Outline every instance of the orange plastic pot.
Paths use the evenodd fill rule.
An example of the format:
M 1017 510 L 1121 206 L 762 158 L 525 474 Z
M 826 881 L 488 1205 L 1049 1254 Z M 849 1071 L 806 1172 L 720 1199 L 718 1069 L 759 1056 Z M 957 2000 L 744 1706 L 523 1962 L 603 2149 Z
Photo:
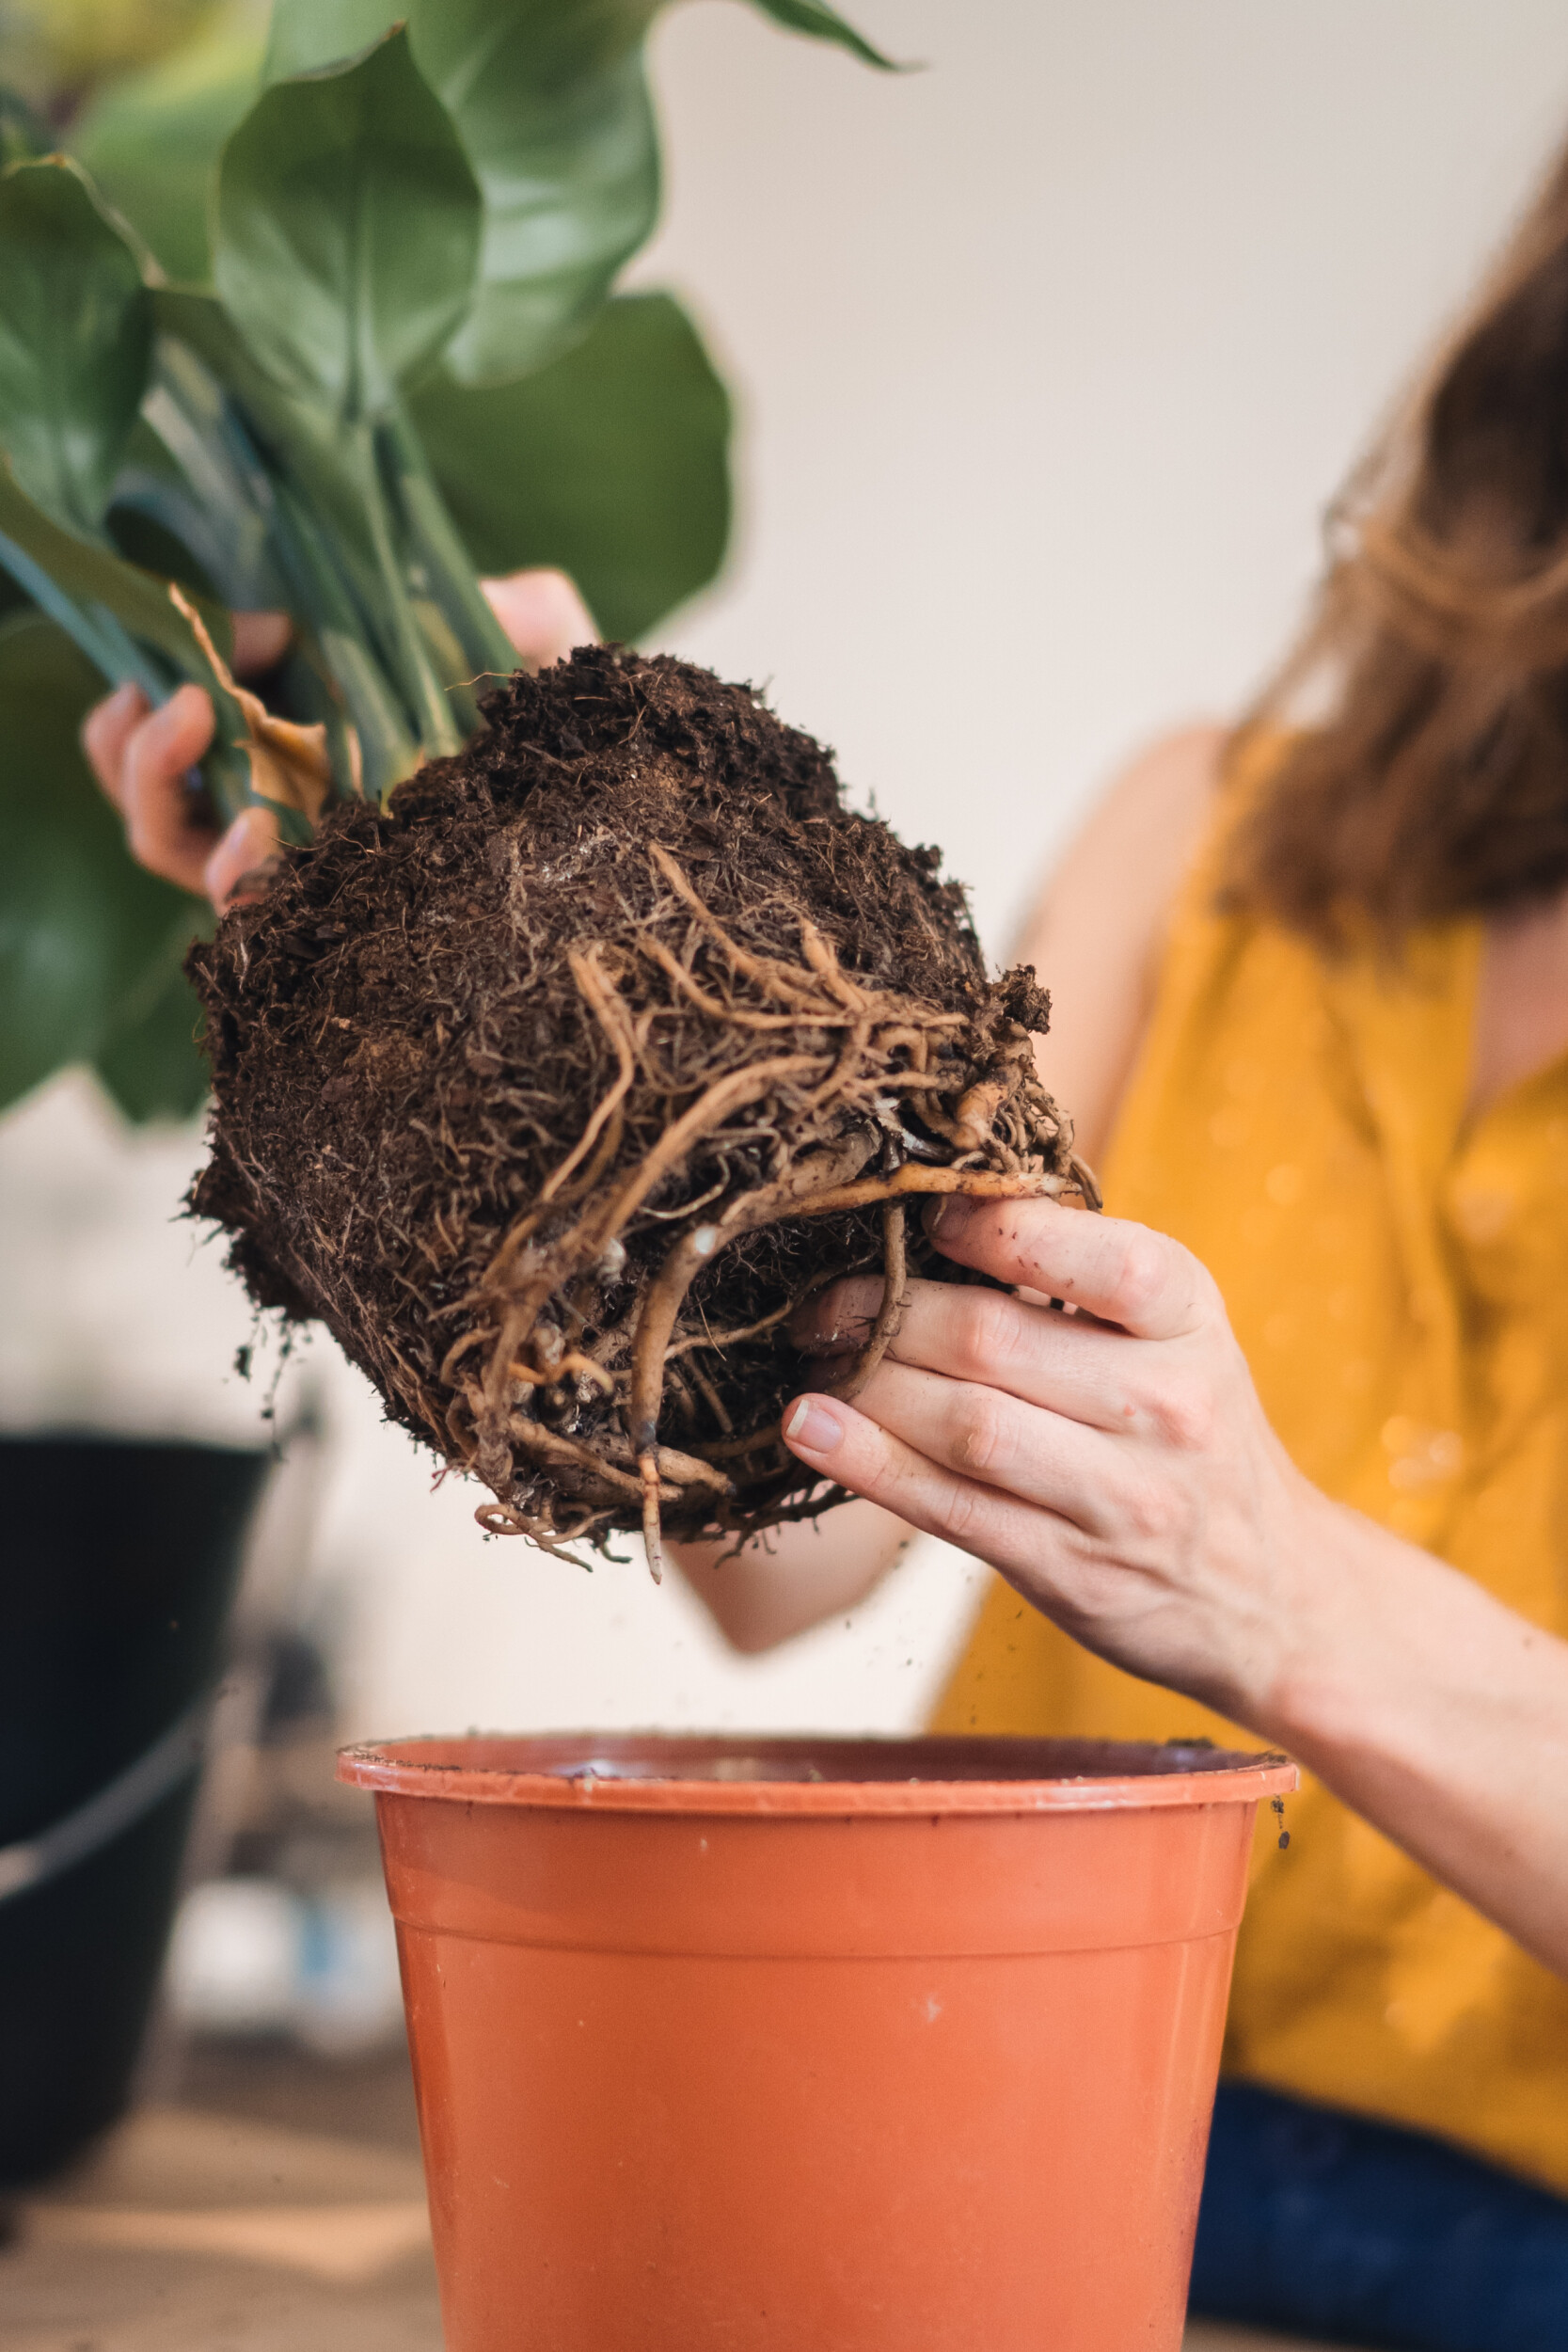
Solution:
M 416 1740 L 345 1752 L 341 1776 L 373 1789 L 401 1954 L 448 2352 L 1176 2352 L 1256 1803 L 1295 1785 L 1286 1761 L 1191 1747 L 977 1739 L 894 1741 L 585 1737 Z

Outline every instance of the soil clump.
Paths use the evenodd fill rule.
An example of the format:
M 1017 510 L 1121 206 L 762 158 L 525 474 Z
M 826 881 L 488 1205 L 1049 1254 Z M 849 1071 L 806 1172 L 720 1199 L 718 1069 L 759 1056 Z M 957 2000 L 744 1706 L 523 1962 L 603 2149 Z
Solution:
M 493 1491 L 480 1523 L 557 1547 L 642 1527 L 657 1573 L 659 1534 L 750 1533 L 841 1500 L 787 1454 L 777 1422 L 801 1374 L 784 1326 L 800 1299 L 845 1272 L 882 1270 L 884 1303 L 839 1393 L 863 1386 L 893 1335 L 908 1278 L 962 1279 L 925 1242 L 919 1196 L 942 1191 L 1094 1196 L 1065 1120 L 1037 1081 L 1030 1043 L 1050 1008 L 1027 969 L 988 979 L 958 887 L 940 879 L 940 857 L 846 807 L 829 755 L 741 688 L 683 662 L 605 647 L 504 683 L 483 706 L 486 725 L 461 755 L 423 766 L 385 808 L 337 805 L 258 903 L 236 909 L 192 956 L 215 1078 L 211 1155 L 191 1204 L 232 1233 L 230 1258 L 259 1305 L 322 1321 L 384 1394 L 390 1416 Z

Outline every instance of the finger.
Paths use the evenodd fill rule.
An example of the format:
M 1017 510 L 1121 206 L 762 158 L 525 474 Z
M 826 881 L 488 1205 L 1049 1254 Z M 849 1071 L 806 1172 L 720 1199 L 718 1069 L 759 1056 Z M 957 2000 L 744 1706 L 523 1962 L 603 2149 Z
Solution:
M 1067 1316 L 990 1288 L 918 1280 L 909 1284 L 904 1311 L 887 1353 L 887 1359 L 999 1390 L 1024 1403 L 1117 1435 L 1154 1436 L 1172 1442 L 1192 1442 L 1200 1433 L 1193 1382 L 1167 1348 L 1128 1337 L 1086 1316 Z M 854 1278 L 811 1297 L 791 1320 L 788 1336 L 800 1353 L 832 1362 L 863 1345 L 884 1287 L 873 1278 Z
M 957 1381 L 935 1373 L 885 1360 L 856 1402 L 863 1414 L 925 1458 L 962 1478 L 1001 1489 L 1019 1501 L 1050 1510 L 1093 1535 L 1104 1537 L 1124 1522 L 1133 1505 L 1138 1481 L 1137 1459 L 1104 1432 L 1022 1402 L 983 1383 Z
M 810 1468 L 879 1504 L 911 1526 L 950 1542 L 995 1566 L 1035 1595 L 1047 1582 L 1053 1552 L 1077 1551 L 1083 1540 L 1068 1522 L 936 1464 L 848 1404 L 810 1392 L 793 1401 L 784 1415 L 784 1436 L 792 1452 Z
M 261 897 L 279 865 L 279 835 L 276 817 L 268 810 L 256 805 L 244 810 L 234 820 L 203 866 L 202 885 L 221 916 L 236 904 L 251 902 Z
M 927 1232 L 939 1249 L 954 1262 L 989 1274 L 1001 1281 L 1063 1299 L 1143 1339 L 1169 1339 L 1201 1328 L 1214 1318 L 1218 1296 L 1212 1279 L 1196 1259 L 1177 1242 L 1132 1222 L 1068 1209 L 1051 1200 L 980 1201 L 947 1196 L 928 1215 Z
M 81 739 L 86 756 L 100 786 L 117 808 L 123 808 L 123 762 L 130 735 L 150 708 L 147 697 L 135 684 L 128 681 L 94 706 L 82 723 Z
M 534 568 L 481 583 L 505 632 L 523 660 L 537 670 L 567 657 L 577 646 L 596 644 L 598 630 L 576 586 L 565 574 L 556 569 Z
M 138 723 L 128 737 L 122 765 L 122 803 L 132 854 L 150 870 L 192 891 L 201 892 L 204 866 L 214 849 L 214 829 L 194 814 L 186 773 L 207 750 L 214 729 L 211 699 L 199 689 L 187 684 Z
M 236 612 L 231 614 L 233 673 L 241 677 L 268 670 L 281 658 L 292 637 L 292 624 L 287 613 L 272 611 Z

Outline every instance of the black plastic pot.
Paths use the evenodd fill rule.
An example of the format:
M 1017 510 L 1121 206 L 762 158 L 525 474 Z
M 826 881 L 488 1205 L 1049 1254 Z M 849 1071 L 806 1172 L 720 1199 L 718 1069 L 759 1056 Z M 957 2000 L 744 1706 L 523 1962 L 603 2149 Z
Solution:
M 245 1529 L 269 1465 L 263 1452 L 67 1435 L 0 1438 L 0 2186 L 34 2181 L 66 2162 L 123 2110 L 156 1988 L 194 1804 L 205 1713 L 222 1667 L 225 1625 L 238 1576 Z

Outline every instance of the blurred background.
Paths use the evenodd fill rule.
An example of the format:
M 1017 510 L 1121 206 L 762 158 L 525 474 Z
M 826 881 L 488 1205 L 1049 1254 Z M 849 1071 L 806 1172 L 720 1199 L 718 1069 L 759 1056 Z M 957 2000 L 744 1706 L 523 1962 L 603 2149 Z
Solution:
M 665 224 L 630 282 L 676 288 L 694 312 L 736 401 L 736 527 L 718 583 L 657 631 L 658 644 L 767 687 L 780 713 L 836 746 L 847 781 L 910 838 L 942 843 L 999 959 L 1052 855 L 1117 763 L 1167 723 L 1238 710 L 1291 629 L 1314 578 L 1324 502 L 1485 260 L 1568 122 L 1568 16 L 1550 0 L 1316 0 L 1310 10 L 1242 0 L 1101 0 L 1090 9 L 1023 0 L 858 0 L 850 14 L 913 72 L 887 78 L 787 39 L 727 0 L 697 0 L 662 20 L 652 51 L 667 146 Z M 277 1356 L 179 1202 L 200 1156 L 199 1123 L 130 1129 L 87 1074 L 66 1074 L 0 1120 L 0 1427 L 259 1444 L 278 1431 L 286 1455 L 256 1531 L 172 1972 L 179 2013 L 226 2032 L 293 2033 L 312 2049 L 362 2050 L 400 2029 L 372 1848 L 356 1804 L 331 1799 L 325 1761 L 339 1740 L 417 1731 L 633 1724 L 900 1729 L 919 1723 L 965 1625 L 980 1575 L 954 1552 L 923 1544 L 866 1608 L 761 1661 L 731 1656 L 678 1581 L 653 1588 L 639 1559 L 585 1573 L 474 1528 L 475 1492 L 443 1485 L 324 1339 Z

